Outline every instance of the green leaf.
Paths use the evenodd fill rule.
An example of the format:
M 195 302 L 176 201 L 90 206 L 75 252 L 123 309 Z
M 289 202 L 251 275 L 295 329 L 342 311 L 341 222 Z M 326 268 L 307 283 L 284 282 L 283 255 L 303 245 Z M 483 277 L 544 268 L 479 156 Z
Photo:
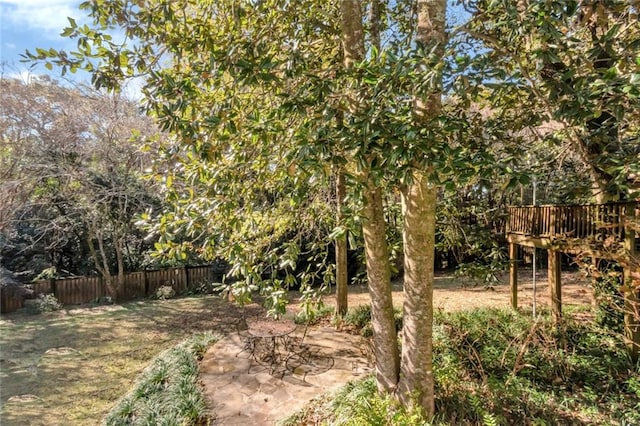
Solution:
M 346 229 L 342 226 L 338 226 L 333 229 L 331 233 L 329 234 L 328 239 L 332 240 L 337 239 L 343 239 L 346 233 Z

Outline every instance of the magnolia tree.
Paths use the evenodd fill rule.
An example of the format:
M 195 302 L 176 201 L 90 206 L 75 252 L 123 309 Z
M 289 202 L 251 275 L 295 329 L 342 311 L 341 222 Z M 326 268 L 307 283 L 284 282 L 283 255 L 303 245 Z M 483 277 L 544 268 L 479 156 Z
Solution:
M 473 102 L 487 103 L 482 90 L 469 90 L 468 59 L 460 55 L 459 37 L 447 38 L 445 0 L 380 2 L 299 0 L 231 1 L 95 1 L 80 5 L 93 19 L 93 26 L 78 27 L 73 20 L 63 34 L 78 40 L 78 50 L 74 53 L 39 50 L 28 56 L 61 67 L 62 73 L 82 68 L 92 72 L 94 85 L 117 90 L 127 77 L 144 77 L 142 92 L 145 109 L 178 141 L 164 151 L 169 162 L 158 166 L 173 206 L 160 217 L 147 216 L 160 238 L 157 249 L 170 256 L 184 256 L 184 250 L 195 250 L 207 258 L 222 257 L 232 262 L 230 274 L 239 278 L 229 286 L 240 298 L 258 287 L 265 291 L 273 311 L 282 311 L 284 290 L 293 283 L 311 284 L 316 273 L 313 265 L 326 263 L 327 242 L 361 228 L 371 297 L 378 389 L 397 394 L 403 405 L 415 404 L 427 417 L 434 414 L 434 391 L 431 341 L 433 310 L 432 302 L 436 200 L 440 188 L 492 177 L 502 168 L 490 149 L 499 135 L 505 147 L 518 138 L 503 131 L 508 109 L 497 109 L 490 119 L 469 105 Z M 402 198 L 405 301 L 402 353 L 398 349 L 391 294 L 389 254 L 383 199 L 386 191 L 395 190 Z M 315 251 L 311 267 L 300 270 L 297 265 L 319 242 L 326 248 Z M 304 235 L 320 228 L 330 236 L 312 239 L 311 247 L 304 245 Z M 332 281 L 333 270 L 325 268 L 321 281 Z M 337 201 L 337 219 L 326 201 Z M 329 184 L 337 185 L 337 200 Z
M 503 107 L 516 109 L 526 105 L 530 124 L 540 128 L 546 126 L 552 131 L 539 132 L 537 136 L 551 146 L 561 146 L 581 162 L 591 182 L 593 199 L 599 202 L 632 198 L 637 195 L 638 188 L 633 187 L 634 177 L 638 176 L 640 161 L 638 114 L 640 99 L 640 80 L 638 4 L 632 1 L 588 2 L 538 2 L 478 1 L 468 5 L 473 17 L 464 27 L 468 41 L 483 54 L 467 57 L 478 71 L 474 78 L 485 78 L 490 74 L 499 84 L 493 85 L 490 94 Z M 559 151 L 558 159 L 566 157 Z

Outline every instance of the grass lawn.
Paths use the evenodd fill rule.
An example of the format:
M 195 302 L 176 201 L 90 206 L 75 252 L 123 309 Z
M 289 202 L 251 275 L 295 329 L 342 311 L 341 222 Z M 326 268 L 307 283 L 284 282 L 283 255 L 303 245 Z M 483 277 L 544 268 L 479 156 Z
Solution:
M 239 310 L 218 297 L 208 296 L 159 301 L 146 301 L 117 306 L 99 307 L 91 309 L 73 309 L 39 315 L 13 314 L 3 316 L 0 322 L 0 425 L 82 425 L 97 424 L 119 398 L 123 396 L 143 369 L 159 353 L 198 331 L 213 330 L 223 332 L 231 327 Z

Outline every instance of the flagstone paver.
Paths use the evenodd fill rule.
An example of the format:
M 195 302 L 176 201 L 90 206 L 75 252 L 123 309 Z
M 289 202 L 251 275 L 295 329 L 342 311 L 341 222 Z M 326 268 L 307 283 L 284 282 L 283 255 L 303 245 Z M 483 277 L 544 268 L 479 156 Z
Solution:
M 200 365 L 200 376 L 206 390 L 207 403 L 215 416 L 214 425 L 232 426 L 237 425 L 272 425 L 303 407 L 306 402 L 323 393 L 336 388 L 369 372 L 372 368 L 365 355 L 364 344 L 362 337 L 339 332 L 329 327 L 310 327 L 302 343 L 308 347 L 311 356 L 293 353 L 272 367 L 262 365 L 251 359 L 250 351 L 244 350 L 247 337 L 234 333 L 220 340 L 207 351 Z M 296 331 L 295 335 L 302 336 L 302 328 Z

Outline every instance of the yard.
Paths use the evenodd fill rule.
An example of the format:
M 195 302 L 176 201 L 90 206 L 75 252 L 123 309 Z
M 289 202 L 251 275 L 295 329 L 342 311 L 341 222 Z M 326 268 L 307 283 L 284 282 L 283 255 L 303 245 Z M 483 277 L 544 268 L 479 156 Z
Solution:
M 69 309 L 58 312 L 34 316 L 14 314 L 4 316 L 0 322 L 0 368 L 2 413 L 0 423 L 4 425 L 84 425 L 97 423 L 126 391 L 149 361 L 165 349 L 172 346 L 197 331 L 212 330 L 223 333 L 229 331 L 240 312 L 238 308 L 215 296 L 203 296 L 161 301 L 148 301 L 86 309 Z M 435 287 L 435 307 L 447 311 L 492 306 L 509 306 L 509 285 L 503 283 L 486 290 L 483 286 L 462 286 L 462 280 L 447 276 L 438 276 Z M 590 290 L 576 273 L 564 273 L 563 300 L 565 304 L 590 305 Z M 531 284 L 523 271 L 520 283 L 520 306 L 530 305 Z M 352 286 L 349 304 L 354 305 L 368 302 L 368 295 L 364 287 Z M 541 304 L 548 299 L 544 276 L 540 274 L 539 291 Z M 400 301 L 400 286 L 395 284 L 394 300 Z M 258 315 L 258 309 L 251 309 L 251 314 Z
M 0 366 L 2 412 L 0 422 L 4 425 L 79 425 L 96 424 L 133 383 L 136 377 L 148 363 L 163 350 L 174 345 L 198 330 L 226 330 L 240 311 L 216 296 L 182 298 L 165 301 L 149 301 L 85 309 L 74 309 L 34 316 L 15 314 L 3 316 L 0 326 L 1 359 Z

